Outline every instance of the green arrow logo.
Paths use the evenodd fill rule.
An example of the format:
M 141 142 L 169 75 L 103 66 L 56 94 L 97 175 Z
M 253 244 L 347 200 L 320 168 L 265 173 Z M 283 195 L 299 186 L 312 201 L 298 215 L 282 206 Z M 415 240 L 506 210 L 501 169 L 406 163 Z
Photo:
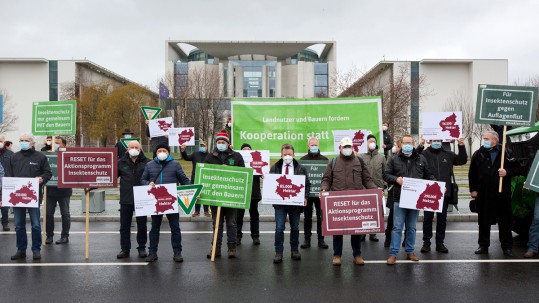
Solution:
M 193 208 L 196 203 L 196 197 L 198 197 L 202 191 L 203 185 L 199 184 L 190 185 L 180 186 L 177 187 L 177 200 L 181 208 L 186 214 L 190 214 Z

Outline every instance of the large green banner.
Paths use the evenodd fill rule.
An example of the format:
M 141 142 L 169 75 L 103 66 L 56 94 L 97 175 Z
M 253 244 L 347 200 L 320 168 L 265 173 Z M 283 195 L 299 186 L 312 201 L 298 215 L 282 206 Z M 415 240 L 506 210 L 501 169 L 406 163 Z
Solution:
M 32 133 L 35 135 L 75 135 L 76 131 L 76 101 L 72 100 L 66 101 L 57 101 L 35 102 L 33 104 L 32 117 Z
M 314 160 L 298 160 L 299 163 L 306 168 L 307 173 L 310 184 L 310 190 L 309 197 L 318 197 L 320 191 L 322 179 L 328 163 L 328 161 L 322 160 L 312 161 Z
M 231 101 L 232 123 L 232 141 L 234 146 L 239 146 L 243 143 L 249 143 L 253 149 L 270 150 L 272 156 L 279 156 L 282 144 L 287 143 L 292 144 L 296 149 L 296 154 L 301 155 L 307 153 L 307 140 L 311 137 L 319 137 L 321 154 L 334 155 L 338 154 L 339 141 L 344 137 L 350 137 L 354 143 L 354 149 L 358 152 L 367 152 L 367 135 L 372 134 L 381 142 L 382 111 L 380 97 L 355 97 L 353 98 L 318 99 L 235 99 Z
M 536 111 L 537 109 L 538 91 L 537 87 L 486 85 L 480 84 L 478 88 L 475 122 L 482 124 L 511 125 L 518 126 L 531 126 L 535 124 Z
M 253 169 L 249 168 L 233 166 L 206 164 L 208 163 L 197 163 L 195 175 L 195 184 L 199 184 L 203 185 L 203 189 L 200 195 L 200 198 L 197 203 L 206 205 L 245 209 L 249 209 L 250 205 L 253 174 Z

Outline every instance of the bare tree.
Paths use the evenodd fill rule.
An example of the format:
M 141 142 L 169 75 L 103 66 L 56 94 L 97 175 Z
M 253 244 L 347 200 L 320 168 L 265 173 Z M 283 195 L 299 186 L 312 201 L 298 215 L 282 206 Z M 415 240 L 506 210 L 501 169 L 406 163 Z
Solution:
M 4 133 L 15 129 L 15 124 L 19 117 L 14 113 L 14 105 L 12 102 L 11 97 L 7 91 L 3 89 L 0 89 L 0 95 L 3 95 L 2 114 L 2 122 L 0 125 L 0 133 Z

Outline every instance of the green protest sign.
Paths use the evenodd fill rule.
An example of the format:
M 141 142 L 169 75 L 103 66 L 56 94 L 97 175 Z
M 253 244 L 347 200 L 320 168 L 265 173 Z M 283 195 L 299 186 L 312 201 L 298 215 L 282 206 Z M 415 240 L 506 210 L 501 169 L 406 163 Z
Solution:
M 162 110 L 161 108 L 155 107 L 146 106 L 142 106 L 140 107 L 144 116 L 146 120 L 151 120 L 156 119 Z
M 141 138 L 120 138 L 120 141 L 124 148 L 127 148 L 127 145 L 132 141 L 136 141 L 140 143 L 141 142 Z
M 524 185 L 525 187 L 536 192 L 539 192 L 539 151 L 538 151 L 535 156 L 534 160 L 532 164 Z
M 196 203 L 196 197 L 200 195 L 203 186 L 199 184 L 190 185 L 180 186 L 177 187 L 177 200 L 182 210 L 187 214 L 191 212 L 193 208 Z
M 307 169 L 307 174 L 310 184 L 310 190 L 309 197 L 318 197 L 320 190 L 322 179 L 328 162 L 324 160 L 312 161 L 314 160 L 299 160 L 298 162 Z
M 195 183 L 203 185 L 203 190 L 197 203 L 206 205 L 245 209 L 249 209 L 250 205 L 253 173 L 253 169 L 243 167 L 220 165 L 215 165 L 203 163 L 197 163 L 195 174 Z
M 337 155 L 340 141 L 343 137 L 350 137 L 354 143 L 354 148 L 358 152 L 367 152 L 367 135 L 372 134 L 381 141 L 382 125 L 381 97 L 355 97 L 353 98 L 317 99 L 255 99 L 235 99 L 231 101 L 232 125 L 232 140 L 234 146 L 239 146 L 243 142 L 247 142 L 257 149 L 270 150 L 272 156 L 280 156 L 280 148 L 283 143 L 289 143 L 296 147 L 296 154 L 302 154 L 306 153 L 307 140 L 311 137 L 318 137 L 321 154 Z
M 43 152 L 43 153 L 46 157 L 49 163 L 51 169 L 52 175 L 51 179 L 47 182 L 46 186 L 57 186 L 58 182 L 58 164 L 57 166 L 58 159 L 58 155 L 55 151 L 54 153 L 48 152 Z
M 32 110 L 32 133 L 35 135 L 75 135 L 76 131 L 76 101 L 72 100 L 67 101 L 56 101 L 34 102 Z
M 537 101 L 538 87 L 511 86 L 491 85 L 480 84 L 478 88 L 475 122 L 482 124 L 510 125 L 519 126 L 529 126 L 534 125 L 537 107 Z

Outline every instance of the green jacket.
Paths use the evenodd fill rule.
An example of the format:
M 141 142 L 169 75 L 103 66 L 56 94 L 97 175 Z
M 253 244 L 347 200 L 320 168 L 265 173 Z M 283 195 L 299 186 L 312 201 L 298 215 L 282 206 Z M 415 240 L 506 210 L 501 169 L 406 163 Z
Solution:
M 386 183 L 383 179 L 383 175 L 385 170 L 386 160 L 384 154 L 380 154 L 378 150 L 374 150 L 365 154 L 358 154 L 365 162 L 370 173 L 372 179 L 376 186 L 383 189 L 386 188 Z

